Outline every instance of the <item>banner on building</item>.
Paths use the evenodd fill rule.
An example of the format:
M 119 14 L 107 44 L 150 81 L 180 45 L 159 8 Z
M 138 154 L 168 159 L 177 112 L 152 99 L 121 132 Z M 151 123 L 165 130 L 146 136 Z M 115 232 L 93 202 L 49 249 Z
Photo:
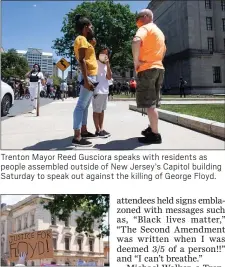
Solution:
M 13 261 L 18 261 L 19 257 L 19 254 L 24 251 L 27 255 L 26 260 L 43 259 L 53 258 L 53 249 L 52 234 L 52 230 L 43 230 L 41 231 L 31 232 L 16 234 L 9 235 L 8 241 L 9 243 L 10 260 Z

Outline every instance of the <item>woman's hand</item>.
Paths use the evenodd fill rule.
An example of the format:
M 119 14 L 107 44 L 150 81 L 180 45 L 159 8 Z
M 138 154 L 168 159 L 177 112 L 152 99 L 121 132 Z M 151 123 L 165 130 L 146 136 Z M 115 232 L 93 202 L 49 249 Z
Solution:
M 85 88 L 91 91 L 94 91 L 94 86 L 91 82 L 87 81 L 85 82 L 84 83 L 84 88 Z

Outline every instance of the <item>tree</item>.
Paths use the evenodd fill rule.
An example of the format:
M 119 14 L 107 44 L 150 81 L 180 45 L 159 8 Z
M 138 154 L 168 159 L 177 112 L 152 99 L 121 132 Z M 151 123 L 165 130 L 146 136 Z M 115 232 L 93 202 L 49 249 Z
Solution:
M 76 230 L 78 233 L 85 232 L 86 235 L 93 233 L 93 224 L 95 220 L 97 220 L 99 231 L 98 237 L 103 237 L 109 235 L 109 227 L 104 224 L 104 219 L 107 215 L 109 208 L 109 195 L 96 195 L 51 195 L 54 199 L 49 201 L 44 207 L 61 220 L 64 221 L 70 216 L 71 212 L 81 210 L 82 214 L 76 219 L 77 226 Z
M 64 36 L 53 41 L 54 42 L 53 49 L 55 49 L 58 55 L 69 57 L 73 54 L 73 44 L 77 34 L 75 31 L 74 23 L 76 14 L 80 14 L 89 18 L 94 26 L 97 41 L 96 50 L 102 45 L 107 45 L 110 49 L 112 53 L 111 56 L 111 63 L 112 67 L 122 70 L 126 70 L 129 68 L 133 68 L 133 64 L 131 46 L 131 41 L 136 31 L 135 18 L 135 14 L 130 11 L 129 5 L 116 4 L 111 0 L 103 0 L 105 1 L 84 2 L 76 7 L 76 9 L 70 11 L 63 20 L 63 26 L 61 30 L 63 32 Z
M 61 78 L 55 75 L 54 75 L 49 78 L 53 79 L 53 84 L 57 86 L 59 86 L 61 84 L 62 80 Z
M 25 75 L 29 70 L 29 66 L 27 60 L 19 55 L 17 53 L 15 49 L 11 49 L 7 51 L 9 52 L 3 53 L 1 55 L 2 59 L 1 62 L 2 66 L 1 71 L 2 69 L 2 77 L 6 80 L 7 80 L 11 77 L 13 77 L 23 79 Z

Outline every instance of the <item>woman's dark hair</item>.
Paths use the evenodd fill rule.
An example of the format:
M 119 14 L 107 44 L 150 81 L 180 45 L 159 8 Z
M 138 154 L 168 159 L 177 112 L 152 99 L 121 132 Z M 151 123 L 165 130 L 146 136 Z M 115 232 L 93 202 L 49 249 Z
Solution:
M 91 25 L 91 21 L 89 19 L 78 14 L 75 17 L 75 29 L 78 33 L 82 33 L 83 30 L 85 26 L 87 26 Z
M 110 51 L 108 47 L 106 46 L 101 46 L 98 50 L 96 54 L 97 58 L 99 58 L 99 56 L 103 50 L 107 50 L 108 54 L 108 57 L 110 57 Z
M 38 72 L 41 72 L 41 69 L 39 64 L 35 63 L 33 66 L 34 69 L 36 65 L 37 67 L 38 65 Z

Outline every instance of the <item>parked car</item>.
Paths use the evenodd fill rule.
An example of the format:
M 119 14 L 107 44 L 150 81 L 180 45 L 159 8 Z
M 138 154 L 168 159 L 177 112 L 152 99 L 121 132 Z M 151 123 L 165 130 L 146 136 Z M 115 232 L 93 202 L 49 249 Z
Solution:
M 10 108 L 13 106 L 14 102 L 14 94 L 13 90 L 11 86 L 2 81 L 1 82 L 1 116 L 6 116 L 9 112 Z

